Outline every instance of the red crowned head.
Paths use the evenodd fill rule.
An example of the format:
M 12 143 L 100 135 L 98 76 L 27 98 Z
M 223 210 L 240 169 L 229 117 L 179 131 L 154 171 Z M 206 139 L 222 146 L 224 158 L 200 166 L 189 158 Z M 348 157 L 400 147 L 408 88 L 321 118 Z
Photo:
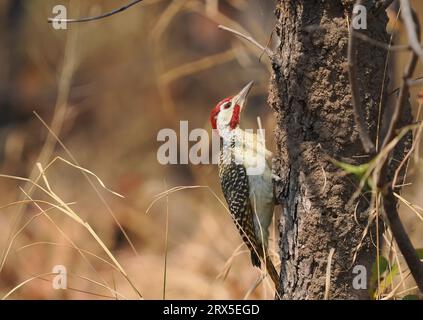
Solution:
M 240 114 L 246 104 L 248 94 L 254 82 L 249 82 L 238 94 L 232 97 L 225 98 L 221 101 L 213 108 L 211 112 L 210 117 L 211 124 L 213 129 L 217 129 L 220 133 L 221 130 L 232 130 L 239 126 L 240 118 Z

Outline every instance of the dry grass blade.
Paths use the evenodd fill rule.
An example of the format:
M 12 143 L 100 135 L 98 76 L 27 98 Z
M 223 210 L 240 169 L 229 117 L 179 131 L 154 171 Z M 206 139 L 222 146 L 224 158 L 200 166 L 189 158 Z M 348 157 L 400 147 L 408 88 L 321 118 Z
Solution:
M 115 299 L 115 296 L 108 295 L 104 294 L 97 293 L 86 290 L 76 288 L 67 286 L 66 290 L 74 292 L 82 293 L 91 296 L 106 299 Z M 52 281 L 49 279 L 45 279 L 47 278 L 40 277 L 39 280 L 41 280 L 49 282 Z
M 2 266 L 1 264 L 0 270 L 2 269 L 4 265 L 12 247 L 15 241 L 20 234 L 34 221 L 39 217 L 44 214 L 45 214 L 49 211 L 56 208 L 57 207 L 53 205 L 52 207 L 45 210 L 33 216 L 19 229 L 16 232 L 11 238 L 8 244 L 7 248 L 5 252 L 5 260 L 2 261 Z M 36 201 L 28 200 L 33 203 L 38 204 L 40 201 Z M 45 201 L 42 201 L 44 203 L 51 204 Z M 23 201 L 19 201 L 20 204 Z
M 414 287 L 411 287 L 397 293 L 399 295 L 405 295 L 403 294 L 408 293 L 412 291 L 418 290 L 418 287 L 416 286 L 412 286 Z
M 400 195 L 399 194 L 394 192 L 394 196 L 400 200 L 403 203 L 411 210 L 412 210 L 421 221 L 423 221 L 423 217 L 421 213 L 417 211 L 419 210 L 423 211 L 423 208 L 420 207 L 412 204 L 412 203 L 408 201 Z
M 7 293 L 2 297 L 2 300 L 6 300 L 6 299 L 20 288 L 27 284 L 28 283 L 39 278 L 51 275 L 56 275 L 56 273 L 48 272 L 50 273 L 45 273 L 34 276 L 22 282 L 13 288 Z
M 51 205 L 51 203 L 47 201 L 34 199 L 35 200 L 21 200 L 9 203 L 5 205 L 1 206 L 0 205 L 0 210 L 16 205 L 23 204 L 28 204 L 39 203 Z M 77 203 L 75 202 L 69 202 L 71 203 L 67 203 L 67 205 L 73 205 Z M 46 209 L 46 211 L 48 211 L 54 208 L 48 208 L 50 209 Z
M 230 257 L 229 257 L 225 263 L 223 268 L 221 272 L 216 276 L 216 280 L 219 279 L 223 279 L 221 280 L 225 281 L 231 269 L 233 262 L 233 261 L 235 258 L 236 257 L 243 254 L 249 253 L 249 251 L 245 250 L 240 251 L 243 247 L 244 245 L 242 242 L 233 252 Z
M 106 285 L 110 288 L 110 287 L 107 282 L 96 269 L 93 265 L 87 258 L 84 253 L 67 235 L 54 221 L 38 204 L 39 203 L 34 203 L 34 204 L 38 209 L 47 219 L 59 232 L 72 246 L 74 248 L 75 248 L 87 264 L 99 277 Z M 28 199 L 32 200 L 31 196 L 27 193 L 21 188 L 20 187 L 21 190 Z M 54 206 L 54 203 L 50 205 Z M 113 293 L 113 290 L 110 291 Z
M 410 277 L 411 273 L 409 271 L 406 276 L 403 278 L 401 280 L 391 291 L 391 292 L 382 298 L 380 299 L 383 300 L 388 300 L 393 298 L 398 294 L 397 291 L 401 285 L 404 285 L 406 279 Z M 407 290 L 409 289 L 404 289 Z
M 204 188 L 208 189 L 212 194 L 219 202 L 225 209 L 229 214 L 231 214 L 229 210 L 226 206 L 213 190 L 208 186 L 203 186 L 197 185 L 199 186 L 180 186 L 174 187 L 168 190 L 157 195 L 155 200 L 152 201 L 152 202 L 149 206 L 146 211 L 146 213 L 148 213 L 155 203 L 164 197 L 166 197 L 172 193 L 187 189 Z M 242 234 L 244 235 L 246 239 L 254 250 L 256 254 L 260 257 L 260 255 L 255 247 L 253 242 L 245 231 L 243 227 L 235 220 L 237 219 L 233 219 L 233 221 L 237 226 Z
M 45 273 L 34 276 L 22 282 L 9 291 L 7 294 L 2 297 L 2 300 L 5 300 L 12 295 L 16 291 L 32 281 L 37 279 L 50 282 L 52 281 L 43 277 L 57 275 L 57 273 Z M 110 299 L 116 298 L 113 296 L 109 296 L 84 290 L 74 288 L 70 287 L 67 287 L 66 290 L 76 291 L 79 292 L 99 297 L 104 298 L 112 298 Z M 111 289 L 106 286 L 96 281 L 86 277 L 78 275 L 75 275 L 71 273 L 67 273 L 67 277 L 68 276 L 79 278 L 106 289 Z M 127 298 L 118 292 L 115 291 L 115 294 L 123 299 L 128 300 Z
M 110 215 L 124 236 L 131 248 L 134 253 L 138 256 L 137 250 L 119 221 L 111 208 L 108 204 L 103 196 L 85 171 L 81 171 L 87 181 L 95 192 L 98 197 L 103 204 Z M 77 160 L 56 134 L 40 116 L 34 111 L 35 115 L 44 126 L 48 130 L 50 134 L 57 142 L 63 149 L 76 166 L 81 167 Z
M 266 274 L 260 274 L 259 276 L 250 288 L 248 289 L 243 298 L 243 300 L 247 300 L 252 293 L 256 290 L 261 283 L 262 283 L 266 276 Z
M 128 300 L 128 298 L 123 295 L 115 290 L 116 289 L 111 288 L 100 283 L 87 277 L 70 273 L 67 273 L 67 275 L 79 278 L 84 280 L 101 287 L 105 289 L 111 290 L 112 292 L 115 296 L 112 296 L 111 298 L 115 298 L 116 295 L 126 300 Z
M 220 199 L 214 191 L 208 186 L 201 185 L 198 185 L 194 186 L 180 186 L 174 187 L 168 190 L 163 192 L 156 195 L 155 194 L 155 199 L 151 202 L 146 211 L 146 214 L 148 214 L 153 206 L 160 200 L 165 197 L 176 192 L 183 190 L 191 189 L 206 188 L 214 195 L 225 208 L 227 210 L 228 210 L 224 203 Z
M 395 262 L 398 268 L 398 272 L 400 276 L 401 280 L 400 283 L 402 283 L 404 288 L 405 288 L 405 281 L 404 272 L 403 272 L 399 257 L 398 251 L 395 244 L 393 235 L 389 229 L 387 229 L 385 234 L 384 235 L 386 242 L 390 244 L 389 249 L 391 253 L 392 250 L 395 261 Z M 390 240 L 388 241 L 386 234 L 390 237 Z M 394 288 L 392 288 L 392 291 L 396 289 Z
M 9 237 L 8 246 L 4 249 L 1 262 L 0 265 L 0 273 L 3 269 L 13 243 L 15 236 L 17 232 L 15 230 Z M 13 179 L 15 180 L 27 182 L 27 186 L 29 184 L 36 187 L 44 192 L 48 194 L 48 191 L 38 184 L 34 182 L 29 179 L 15 176 L 0 174 L 0 177 L 4 178 Z M 43 211 L 39 206 L 37 202 L 33 202 L 31 198 L 30 201 L 26 201 L 22 200 L 17 202 L 18 203 L 20 202 L 25 204 L 30 202 L 34 204 L 36 206 L 42 211 Z M 20 188 L 22 192 L 28 196 L 29 199 L 30 197 L 28 193 L 23 190 L 25 189 Z M 55 208 L 59 208 L 60 207 L 56 205 L 51 203 L 47 203 L 50 205 Z
M 76 212 L 56 194 L 51 190 L 46 189 L 32 181 L 28 179 L 20 177 L 10 176 L 4 175 L 0 175 L 0 177 L 4 177 L 18 180 L 30 182 L 36 186 L 59 204 L 50 204 L 82 226 L 87 230 L 100 246 L 118 269 L 134 290 L 141 299 L 142 295 L 129 278 L 127 274 L 123 268 L 114 256 L 101 239 L 88 223 L 82 220 Z M 43 168 L 39 165 L 40 172 L 44 172 Z M 30 197 L 23 189 L 22 191 L 29 197 Z
M 335 249 L 333 248 L 331 248 L 328 255 L 327 265 L 326 270 L 326 274 L 325 289 L 324 300 L 328 300 L 330 297 L 330 286 L 331 270 L 332 260 Z
M 44 173 L 48 170 L 48 168 L 52 166 L 56 161 L 61 161 L 68 165 L 81 171 L 95 178 L 102 188 L 103 188 L 109 192 L 121 198 L 125 198 L 124 196 L 108 188 L 100 178 L 95 174 L 91 171 L 87 169 L 73 163 L 59 156 L 57 156 L 43 169 L 45 170 L 40 170 L 42 176 L 47 186 L 48 186 L 48 182 L 46 181 Z M 41 169 L 41 163 L 37 163 L 37 167 Z
M 19 252 L 20 251 L 34 246 L 43 245 L 48 245 L 53 246 L 64 247 L 76 250 L 79 250 L 84 253 L 96 258 L 101 261 L 103 262 L 115 270 L 119 272 L 119 271 L 116 266 L 105 259 L 101 257 L 90 251 L 83 249 L 80 248 L 78 249 L 72 246 L 57 243 L 53 242 L 40 241 L 38 242 L 34 242 L 16 249 L 15 252 Z

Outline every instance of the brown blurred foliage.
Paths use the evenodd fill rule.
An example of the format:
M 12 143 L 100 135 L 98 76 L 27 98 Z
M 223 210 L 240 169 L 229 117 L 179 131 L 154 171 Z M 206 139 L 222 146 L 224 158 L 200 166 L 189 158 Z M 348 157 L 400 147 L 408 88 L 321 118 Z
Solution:
M 70 206 L 83 220 L 88 222 L 127 272 L 128 276 L 145 298 L 162 299 L 166 240 L 166 210 L 169 214 L 166 298 L 243 298 L 261 273 L 249 266 L 249 255 L 241 248 L 241 254 L 232 256 L 241 242 L 226 210 L 209 189 L 203 188 L 178 191 L 157 202 L 147 215 L 146 210 L 157 194 L 175 186 L 195 185 L 208 186 L 221 198 L 216 167 L 212 165 L 159 165 L 155 154 L 161 143 L 157 141 L 157 132 L 165 127 L 179 131 L 179 121 L 188 119 L 190 129 L 203 128 L 210 130 L 209 112 L 219 100 L 234 93 L 250 80 L 257 81 L 242 123 L 246 127 L 257 128 L 256 117 L 261 117 L 271 142 L 273 118 L 265 103 L 269 64 L 264 58 L 259 62 L 260 51 L 216 27 L 219 23 L 250 33 L 261 43 L 267 43 L 273 28 L 273 1 L 245 0 L 212 1 L 188 0 L 145 0 L 142 4 L 107 19 L 89 23 L 68 25 L 68 30 L 55 30 L 47 22 L 57 1 L 23 1 L 11 0 L 0 3 L 0 55 L 2 62 L 0 77 L 1 98 L 0 139 L 1 173 L 24 177 L 37 176 L 36 162 L 40 161 L 44 166 L 57 155 L 74 162 L 33 113 L 33 109 L 51 126 L 81 166 L 95 173 L 108 187 L 126 197 L 121 199 L 105 191 L 92 179 L 110 208 L 106 207 L 79 170 L 61 162 L 57 162 L 45 172 L 51 187 L 65 202 L 76 202 Z M 101 247 L 85 229 L 57 209 L 47 212 L 57 227 L 43 215 L 37 216 L 41 209 L 31 204 L 11 206 L 0 210 L 0 248 L 7 251 L 12 236 L 13 241 L 0 274 L 0 296 L 4 295 L 25 280 L 52 272 L 53 265 L 64 265 L 69 273 L 68 290 L 54 290 L 51 285 L 52 275 L 45 275 L 32 280 L 16 290 L 9 298 L 75 299 L 113 297 L 110 287 L 129 299 L 137 297 L 126 279 L 109 265 L 92 254 L 111 262 Z M 74 0 L 60 2 L 68 8 L 69 17 L 95 15 L 124 5 L 126 1 L 105 0 L 89 1 Z M 26 188 L 25 182 L 0 178 L 0 207 L 26 197 L 18 187 Z M 270 282 L 266 281 L 250 294 L 249 298 L 272 298 Z M 112 217 L 112 211 L 134 245 L 135 253 Z M 35 190 L 31 198 L 52 201 L 39 190 Z M 85 259 L 70 243 L 90 252 Z M 227 268 L 231 268 L 226 279 L 218 278 Z M 49 204 L 39 204 L 46 211 Z

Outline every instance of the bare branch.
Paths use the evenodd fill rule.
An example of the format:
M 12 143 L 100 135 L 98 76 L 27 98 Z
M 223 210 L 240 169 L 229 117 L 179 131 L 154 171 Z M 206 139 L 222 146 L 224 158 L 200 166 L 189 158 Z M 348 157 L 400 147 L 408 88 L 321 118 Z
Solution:
M 383 42 L 374 39 L 362 33 L 353 30 L 353 36 L 360 39 L 361 40 L 369 43 L 377 47 L 384 49 L 388 51 L 410 51 L 411 47 L 408 45 L 398 45 L 392 46 Z
M 423 48 L 420 42 L 420 33 L 416 24 L 416 20 L 413 13 L 410 5 L 409 0 L 400 0 L 401 8 L 401 15 L 403 19 L 406 28 L 410 46 L 423 62 Z
M 219 25 L 218 28 L 229 32 L 234 34 L 246 40 L 257 47 L 258 48 L 262 51 L 266 53 L 269 57 L 273 57 L 273 53 L 269 48 L 265 47 L 259 43 L 254 39 L 251 36 L 245 35 L 241 33 L 240 32 L 225 26 L 221 25 Z
M 86 22 L 98 20 L 111 16 L 126 10 L 131 7 L 143 1 L 144 0 L 134 0 L 126 5 L 112 11 L 96 16 L 90 17 L 86 17 L 74 19 L 65 19 L 49 18 L 47 23 L 51 23 L 56 21 L 60 22 L 73 23 Z
M 423 264 L 420 259 L 410 240 L 404 227 L 399 217 L 397 209 L 397 202 L 394 196 L 391 186 L 389 186 L 387 194 L 383 198 L 383 208 L 387 218 L 388 223 L 397 244 L 401 252 L 420 291 L 423 292 Z
M 383 209 L 387 219 L 389 226 L 401 252 L 404 257 L 412 275 L 422 293 L 423 293 L 423 264 L 420 260 L 415 249 L 412 244 L 399 217 L 397 209 L 397 202 L 393 193 L 392 187 L 388 180 L 389 161 L 389 157 L 385 157 L 383 161 L 379 166 L 380 170 L 376 174 L 376 179 L 378 190 L 381 190 L 382 194 Z M 396 138 L 396 134 L 399 124 L 400 117 L 409 98 L 409 81 L 415 70 L 418 59 L 417 52 L 413 51 L 403 76 L 398 98 L 389 124 L 388 130 L 383 140 L 382 149 L 384 149 L 392 140 Z M 413 24 L 414 28 L 413 32 L 420 37 L 420 27 L 417 18 Z M 410 15 L 414 20 L 415 14 L 410 12 Z M 389 108 L 386 112 L 390 112 Z
M 360 94 L 357 80 L 356 59 L 356 53 L 354 31 L 353 24 L 351 23 L 350 27 L 348 49 L 349 80 L 350 81 L 352 98 L 352 103 L 354 111 L 355 122 L 357 127 L 362 144 L 366 152 L 370 153 L 374 153 L 375 147 L 373 143 L 370 138 L 366 129 L 366 124 L 364 116 L 362 111 L 360 107 Z M 362 0 L 357 0 L 356 5 L 362 5 Z M 354 13 L 352 19 L 354 20 L 356 16 Z

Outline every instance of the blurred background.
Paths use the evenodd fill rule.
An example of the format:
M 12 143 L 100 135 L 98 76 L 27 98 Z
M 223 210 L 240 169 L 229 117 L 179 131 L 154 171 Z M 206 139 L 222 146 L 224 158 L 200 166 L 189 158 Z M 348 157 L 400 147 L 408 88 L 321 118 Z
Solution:
M 270 67 L 268 60 L 259 50 L 217 27 L 222 24 L 252 36 L 263 45 L 270 43 L 275 20 L 274 16 L 275 0 L 146 0 L 124 12 L 100 21 L 68 25 L 68 30 L 55 30 L 47 22 L 57 1 L 0 0 L 0 173 L 9 177 L 0 177 L 0 296 L 15 299 L 118 299 L 143 297 L 147 299 L 177 298 L 182 299 L 273 299 L 270 280 L 261 281 L 261 272 L 250 266 L 250 259 L 226 210 L 218 182 L 217 165 L 161 165 L 157 160 L 157 151 L 162 143 L 156 140 L 160 129 L 169 128 L 179 133 L 180 120 L 188 120 L 190 129 L 203 128 L 210 132 L 209 113 L 219 100 L 235 93 L 251 80 L 256 81 L 242 120 L 243 128 L 257 128 L 258 115 L 266 132 L 268 149 L 274 149 L 272 134 L 275 122 L 272 112 L 266 104 Z M 416 246 L 423 247 L 422 226 L 422 174 L 417 156 L 412 158 L 407 183 L 403 195 L 413 206 L 402 205 L 402 214 Z M 127 0 L 60 1 L 66 7 L 69 18 L 96 15 L 126 4 Z M 56 265 L 65 265 L 68 275 L 67 290 L 52 289 L 53 269 Z M 399 54 L 389 60 L 393 78 L 400 74 L 407 54 Z M 403 39 L 401 22 L 394 23 L 396 13 L 392 10 L 390 29 L 398 43 Z M 278 262 L 276 233 L 273 225 L 270 247 Z M 417 115 L 419 90 L 415 89 L 412 100 Z M 419 13 L 423 18 L 423 3 L 414 1 Z M 102 182 L 110 189 L 124 196 L 120 198 L 102 187 Z M 40 177 L 40 162 L 46 174 Z M 19 177 L 38 181 L 36 185 Z

